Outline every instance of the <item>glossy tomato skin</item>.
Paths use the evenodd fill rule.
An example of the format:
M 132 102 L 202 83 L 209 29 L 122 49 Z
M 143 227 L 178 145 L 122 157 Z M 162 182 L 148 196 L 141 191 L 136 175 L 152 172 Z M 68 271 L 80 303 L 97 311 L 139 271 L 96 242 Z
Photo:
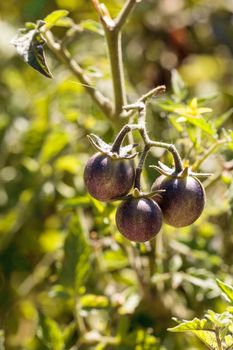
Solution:
M 155 196 L 154 198 L 162 209 L 164 220 L 166 223 L 174 227 L 184 227 L 190 225 L 196 221 L 200 216 L 204 208 L 205 204 L 205 192 L 203 187 L 199 180 L 196 178 L 188 176 L 183 178 L 177 178 L 161 175 L 154 183 L 152 186 L 152 191 L 159 190 L 165 190 L 165 192 L 160 193 L 159 196 Z
M 128 239 L 132 241 L 139 242 L 143 242 L 147 241 L 151 239 L 160 231 L 162 224 L 162 213 L 160 208 L 156 202 L 151 199 L 143 198 L 131 198 L 122 202 L 118 208 L 116 214 L 116 222 L 118 230 Z
M 125 195 L 129 192 L 133 185 L 135 176 L 135 171 L 132 160 L 117 159 L 113 159 L 106 155 L 102 153 L 96 153 L 89 159 L 86 165 L 84 172 L 84 180 L 86 188 L 90 195 L 98 200 L 103 201 L 109 201 L 117 197 L 120 197 Z

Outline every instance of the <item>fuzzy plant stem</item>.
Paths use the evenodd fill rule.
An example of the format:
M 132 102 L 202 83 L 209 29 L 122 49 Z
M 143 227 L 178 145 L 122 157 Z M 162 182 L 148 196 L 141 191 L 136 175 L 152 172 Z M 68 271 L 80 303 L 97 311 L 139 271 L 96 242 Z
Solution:
M 114 143 L 113 141 L 112 150 L 114 152 L 119 152 L 120 147 L 123 142 L 125 137 L 128 133 L 133 131 L 138 130 L 143 140 L 144 144 L 144 149 L 140 158 L 138 166 L 136 170 L 135 187 L 140 191 L 140 179 L 142 171 L 143 166 L 148 153 L 152 147 L 158 147 L 163 148 L 167 150 L 172 154 L 174 162 L 175 168 L 175 173 L 180 173 L 183 169 L 182 161 L 178 151 L 174 145 L 163 142 L 155 141 L 151 140 L 147 132 L 145 123 L 146 113 L 146 105 L 142 102 L 127 106 L 124 108 L 127 110 L 137 109 L 139 113 L 138 124 L 126 124 L 120 131 L 116 137 Z
M 127 103 L 126 98 L 126 93 L 124 75 L 122 60 L 121 39 L 122 35 L 121 31 L 117 31 L 113 29 L 109 29 L 108 26 L 105 30 L 105 35 L 106 37 L 109 56 L 111 71 L 113 89 L 114 99 L 114 108 L 113 115 L 118 118 L 122 111 L 124 105 Z
M 108 52 L 110 64 L 111 73 L 113 90 L 113 95 L 114 101 L 113 114 L 115 119 L 120 126 L 121 122 L 120 117 L 123 111 L 123 107 L 127 102 L 125 83 L 123 66 L 122 51 L 122 29 L 129 15 L 137 1 L 135 0 L 128 0 L 123 7 L 116 18 L 112 19 L 105 5 L 98 2 L 98 0 L 92 0 L 93 4 L 96 9 L 104 29 Z

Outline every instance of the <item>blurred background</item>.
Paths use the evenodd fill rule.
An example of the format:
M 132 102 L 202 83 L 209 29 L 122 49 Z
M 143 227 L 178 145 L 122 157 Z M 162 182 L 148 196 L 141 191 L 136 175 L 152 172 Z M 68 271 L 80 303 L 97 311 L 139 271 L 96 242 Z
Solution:
M 65 349 L 158 349 L 162 350 L 189 349 L 204 349 L 203 345 L 186 335 L 169 333 L 166 329 L 174 324 L 170 317 L 189 318 L 202 316 L 205 310 L 210 309 L 220 312 L 226 308 L 214 281 L 217 277 L 232 284 L 233 219 L 232 146 L 228 144 L 222 131 L 233 128 L 232 108 L 233 104 L 233 0 L 144 0 L 136 6 L 125 27 L 123 37 L 123 54 L 128 100 L 133 102 L 149 89 L 164 83 L 168 90 L 166 96 L 150 103 L 148 115 L 148 128 L 151 138 L 175 143 L 184 158 L 192 164 L 200 159 L 200 170 L 214 173 L 213 177 L 205 182 L 207 193 L 206 210 L 196 224 L 183 229 L 174 229 L 165 225 L 155 244 L 155 254 L 149 245 L 131 245 L 118 233 L 114 221 L 116 204 L 106 205 L 89 198 L 83 186 L 83 170 L 86 162 L 93 152 L 85 135 L 92 132 L 111 142 L 114 131 L 109 122 L 87 95 L 84 89 L 64 65 L 57 61 L 49 49 L 45 49 L 48 64 L 55 79 L 47 79 L 29 67 L 20 59 L 10 41 L 26 23 L 42 19 L 52 11 L 65 8 L 75 22 L 99 20 L 90 1 L 70 0 L 8 0 L 0 3 L 0 203 L 0 325 L 2 342 L 5 337 L 6 349 L 58 350 Z M 86 71 L 94 85 L 111 98 L 111 77 L 105 41 L 101 33 L 86 31 L 77 35 L 68 47 L 72 54 Z M 212 108 L 212 112 L 205 117 L 210 128 L 181 122 L 170 105 L 177 102 L 186 109 L 196 95 L 198 104 Z M 153 291 L 154 299 L 145 298 L 137 271 L 143 274 Z M 166 162 L 172 161 L 163 151 L 153 151 L 146 164 L 156 164 L 159 157 Z M 104 1 L 113 16 L 117 14 L 124 1 Z M 146 191 L 157 175 L 151 168 L 144 172 Z M 54 33 L 59 39 L 65 34 L 65 28 L 55 28 Z M 211 147 L 210 156 L 203 162 L 202 157 Z

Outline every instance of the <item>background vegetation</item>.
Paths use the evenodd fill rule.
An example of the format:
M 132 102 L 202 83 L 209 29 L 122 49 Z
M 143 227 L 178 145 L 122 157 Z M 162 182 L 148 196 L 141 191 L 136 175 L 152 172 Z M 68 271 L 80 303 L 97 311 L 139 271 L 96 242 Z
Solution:
M 8 43 L 24 23 L 42 19 L 53 10 L 62 9 L 70 10 L 70 17 L 77 23 L 88 20 L 99 20 L 90 1 L 68 0 L 24 0 L 18 1 L 1 1 L 0 28 L 1 34 L 0 47 L 0 142 L 1 146 L 0 165 L 0 309 L 1 347 L 5 339 L 6 349 L 54 350 L 69 349 L 129 349 L 190 350 L 206 348 L 199 341 L 187 334 L 168 333 L 167 328 L 174 326 L 173 317 L 184 319 L 202 316 L 207 309 L 221 313 L 226 307 L 215 281 L 216 277 L 233 285 L 232 270 L 233 232 L 232 137 L 233 76 L 233 47 L 232 36 L 233 6 L 231 1 L 185 0 L 144 0 L 136 6 L 124 30 L 123 41 L 124 68 L 127 81 L 127 94 L 129 102 L 133 102 L 150 89 L 160 84 L 166 84 L 168 91 L 165 97 L 151 100 L 148 110 L 148 132 L 155 139 L 175 143 L 183 158 L 199 170 L 213 173 L 212 177 L 204 182 L 207 193 L 207 204 L 203 215 L 194 225 L 179 230 L 165 225 L 153 244 L 132 244 L 122 238 L 116 228 L 114 220 L 116 204 L 106 205 L 94 200 L 87 195 L 83 183 L 83 170 L 87 160 L 93 152 L 85 135 L 94 132 L 110 143 L 114 133 L 111 123 L 91 100 L 83 87 L 64 66 L 47 49 L 47 59 L 55 79 L 47 79 L 26 65 L 18 56 L 13 46 Z M 91 78 L 92 84 L 111 98 L 111 77 L 105 42 L 101 28 L 90 21 L 85 24 L 89 29 L 76 35 L 69 47 L 73 55 Z M 156 164 L 159 159 L 171 164 L 171 160 L 166 153 L 156 150 L 148 157 L 147 165 Z M 152 168 L 144 172 L 145 190 L 149 189 L 157 174 Z M 105 1 L 113 17 L 118 12 L 124 1 Z M 65 28 L 54 28 L 57 37 L 63 37 Z M 202 110 L 206 106 L 213 111 Z

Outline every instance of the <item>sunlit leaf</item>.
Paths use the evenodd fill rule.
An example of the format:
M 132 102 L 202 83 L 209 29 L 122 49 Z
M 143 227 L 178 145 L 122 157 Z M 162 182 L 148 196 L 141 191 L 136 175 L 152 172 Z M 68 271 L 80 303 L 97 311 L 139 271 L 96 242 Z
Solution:
M 68 15 L 69 12 L 66 10 L 58 10 L 54 11 L 45 17 L 44 20 L 46 24 L 45 25 L 47 29 L 50 29 L 57 24 L 58 21 L 62 18 Z
M 119 270 L 127 266 L 128 265 L 128 261 L 127 257 L 120 248 L 119 250 L 113 251 L 109 250 L 105 251 L 103 256 L 104 260 L 104 265 L 106 266 L 107 270 L 111 271 L 115 270 Z
M 77 331 L 77 326 L 75 322 L 71 322 L 64 330 L 63 335 L 63 340 L 65 345 L 64 349 L 71 349 L 74 344 L 76 339 L 75 334 Z
M 184 321 L 178 325 L 172 328 L 167 329 L 171 332 L 178 332 L 203 330 L 208 331 L 212 330 L 209 325 L 208 320 L 204 319 L 202 319 L 194 318 L 193 320 L 189 321 Z
M 229 301 L 233 303 L 233 287 L 232 287 L 229 285 L 223 282 L 218 279 L 216 281 L 222 292 L 222 295 Z
M 225 343 L 227 347 L 231 347 L 233 344 L 233 336 L 231 335 L 226 335 L 224 339 Z
M 41 35 L 38 29 L 26 30 L 25 29 L 19 31 L 18 35 L 12 39 L 11 43 L 15 46 L 18 53 L 23 59 L 27 63 L 36 70 L 48 78 L 52 78 L 52 75 L 49 69 L 45 60 L 44 51 L 43 47 L 45 43 L 45 41 Z
M 57 323 L 53 320 L 52 319 L 45 316 L 41 313 L 40 312 L 39 319 L 39 323 L 38 336 L 45 345 L 54 350 L 62 350 L 64 347 L 64 345 L 62 333 Z
M 77 156 L 73 155 L 64 155 L 66 156 L 59 157 L 55 163 L 54 165 L 57 171 L 66 171 L 72 174 L 77 174 L 78 168 L 80 165 L 80 161 Z
M 79 301 L 82 308 L 93 308 L 91 309 L 105 308 L 109 307 L 109 299 L 105 296 L 101 295 L 87 294 L 80 297 Z
M 67 133 L 61 130 L 54 130 L 49 134 L 45 140 L 45 141 L 41 150 L 40 157 L 40 162 L 43 163 L 47 162 L 57 155 L 62 151 L 67 144 L 68 142 L 68 137 Z
M 202 319 L 194 318 L 193 320 L 189 321 L 184 321 L 178 325 L 172 328 L 167 329 L 172 332 L 184 332 L 189 331 L 196 335 L 199 339 L 213 350 L 218 350 L 215 333 L 213 327 L 207 319 Z

